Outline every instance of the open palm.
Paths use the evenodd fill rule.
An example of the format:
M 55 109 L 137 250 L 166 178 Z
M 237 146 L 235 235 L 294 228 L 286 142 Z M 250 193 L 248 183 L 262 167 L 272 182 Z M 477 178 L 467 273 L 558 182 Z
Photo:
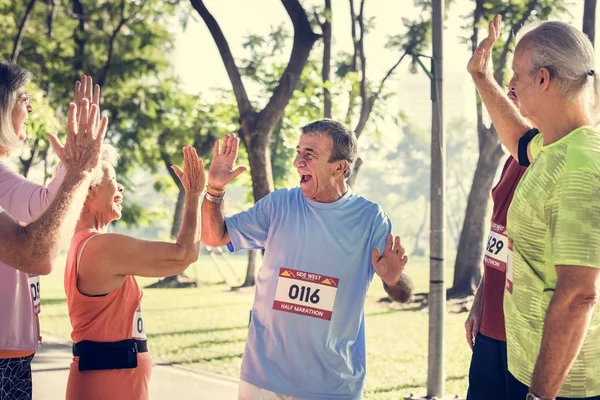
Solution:
M 387 237 L 387 242 L 382 254 L 378 248 L 373 249 L 372 258 L 372 263 L 377 274 L 388 286 L 392 286 L 396 285 L 408 261 L 408 258 L 405 254 L 405 250 L 400 241 L 400 237 L 396 236 L 395 239 L 391 233 Z
M 488 25 L 488 36 L 481 41 L 472 56 L 467 65 L 468 72 L 472 75 L 483 75 L 491 71 L 492 51 L 494 45 L 500 36 L 501 24 L 501 15 L 496 15 Z
M 225 186 L 243 172 L 246 171 L 246 167 L 240 166 L 234 170 L 234 164 L 237 158 L 239 145 L 239 140 L 234 134 L 227 134 L 222 141 L 216 140 L 213 152 L 213 158 L 211 162 L 208 177 L 208 182 L 211 187 L 218 190 L 223 190 Z

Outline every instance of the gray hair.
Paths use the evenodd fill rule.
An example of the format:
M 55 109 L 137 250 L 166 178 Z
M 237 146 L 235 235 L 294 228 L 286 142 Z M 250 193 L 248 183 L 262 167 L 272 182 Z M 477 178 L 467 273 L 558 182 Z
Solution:
M 96 176 L 92 180 L 90 186 L 94 186 L 99 185 L 102 181 L 104 174 L 104 165 L 107 164 L 114 166 L 118 163 L 119 157 L 118 152 L 115 147 L 107 143 L 102 143 L 102 149 L 100 158 L 101 160 L 101 168 L 96 172 Z
M 517 44 L 517 48 L 532 51 L 530 75 L 534 75 L 541 68 L 547 68 L 562 94 L 569 100 L 575 99 L 593 89 L 596 110 L 600 105 L 600 81 L 595 70 L 595 55 L 593 46 L 587 36 L 582 32 L 567 23 L 551 21 L 541 23 L 531 28 L 525 33 L 520 33 L 520 38 Z M 593 86 L 587 83 L 591 83 L 589 78 L 594 78 Z
M 348 161 L 348 166 L 344 172 L 345 179 L 351 176 L 353 166 L 357 158 L 357 141 L 356 134 L 341 123 L 331 119 L 323 119 L 312 122 L 301 128 L 302 134 L 318 134 L 332 138 L 331 158 L 327 161 L 332 162 L 344 160 Z
M 17 100 L 17 91 L 28 83 L 31 79 L 31 73 L 27 70 L 14 63 L 6 61 L 0 61 L 0 156 L 7 156 L 10 152 L 21 144 L 18 139 L 12 123 L 12 112 Z

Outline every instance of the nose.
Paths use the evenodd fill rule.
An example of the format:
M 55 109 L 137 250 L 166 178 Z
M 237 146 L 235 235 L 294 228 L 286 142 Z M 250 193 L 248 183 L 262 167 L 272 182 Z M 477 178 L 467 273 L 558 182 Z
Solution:
M 122 184 L 118 184 L 118 189 L 119 193 L 123 193 L 124 191 L 124 186 Z
M 27 113 L 31 113 L 33 112 L 33 108 L 31 104 L 28 104 L 26 107 Z
M 298 168 L 304 165 L 303 160 L 300 154 L 297 154 L 293 162 L 293 164 L 295 168 Z

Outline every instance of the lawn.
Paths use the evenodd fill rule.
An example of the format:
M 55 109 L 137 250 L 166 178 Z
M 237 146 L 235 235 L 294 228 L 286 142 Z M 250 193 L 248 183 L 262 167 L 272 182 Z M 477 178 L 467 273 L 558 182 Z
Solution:
M 211 259 L 203 254 L 197 263 L 186 272 L 192 277 L 198 275 L 199 287 L 184 289 L 145 289 L 142 307 L 146 331 L 154 359 L 237 378 L 246 339 L 248 319 L 254 290 L 232 292 L 222 280 Z M 398 399 L 411 394 L 424 395 L 427 376 L 428 319 L 427 308 L 419 310 L 416 303 L 398 311 L 398 305 L 376 302 L 385 295 L 379 280 L 375 280 L 368 294 L 366 308 L 367 360 L 365 399 Z M 446 369 L 446 393 L 463 396 L 466 392 L 470 352 L 464 338 L 463 323 L 467 313 L 448 312 L 446 319 L 445 333 Z M 50 276 L 42 278 L 42 311 L 41 318 L 42 332 L 69 340 L 70 328 L 62 283 L 63 269 L 57 267 Z M 407 271 L 414 280 L 418 293 L 428 288 L 428 265 L 424 259 L 411 261 Z M 246 257 L 228 255 L 228 259 L 239 276 L 244 274 Z M 234 277 L 221 261 L 223 273 L 232 281 Z M 142 278 L 138 282 L 144 286 L 157 280 Z M 445 278 L 451 282 L 452 272 L 449 267 Z

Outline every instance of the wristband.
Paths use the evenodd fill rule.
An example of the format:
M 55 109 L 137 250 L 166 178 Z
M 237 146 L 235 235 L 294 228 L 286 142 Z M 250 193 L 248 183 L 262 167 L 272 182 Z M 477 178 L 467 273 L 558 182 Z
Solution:
M 214 196 L 206 192 L 205 195 L 205 199 L 211 202 L 215 203 L 219 203 L 223 202 L 223 196 Z

